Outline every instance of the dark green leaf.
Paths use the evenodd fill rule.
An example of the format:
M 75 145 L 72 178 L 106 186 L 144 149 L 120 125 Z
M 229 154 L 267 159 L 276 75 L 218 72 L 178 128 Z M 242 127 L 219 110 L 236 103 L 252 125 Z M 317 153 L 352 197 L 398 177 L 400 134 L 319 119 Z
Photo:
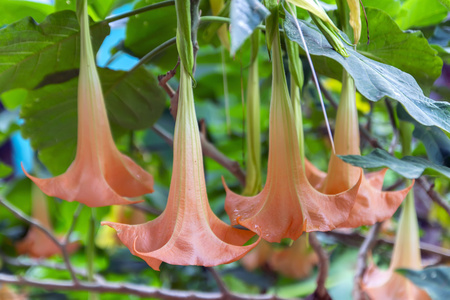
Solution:
M 364 156 L 354 155 L 348 155 L 344 156 L 338 155 L 342 160 L 355 166 L 366 168 L 372 168 L 387 167 L 405 177 L 411 179 L 420 177 L 425 170 L 426 169 L 431 169 L 446 176 L 446 177 L 450 178 L 450 168 L 436 164 L 420 157 L 406 156 L 401 159 L 397 159 L 384 150 L 380 149 L 376 149 L 369 154 Z
M 426 291 L 430 297 L 434 300 L 445 300 L 450 299 L 450 267 L 439 266 L 441 267 L 435 267 L 429 268 L 422 270 L 398 269 L 396 271 L 410 280 L 417 286 L 422 289 Z
M 64 172 L 70 164 L 75 155 L 77 127 L 77 97 L 78 79 L 75 78 L 62 84 L 53 84 L 30 92 L 22 109 L 22 117 L 25 121 L 22 130 L 23 137 L 30 138 L 34 149 L 39 150 L 39 157 L 52 173 L 57 174 Z M 119 126 L 119 129 L 144 129 L 149 127 L 158 119 L 164 108 L 165 104 L 164 95 L 152 74 L 142 67 L 133 72 L 115 71 L 107 69 L 99 69 L 102 84 L 109 116 L 113 126 Z
M 370 34 L 370 43 L 367 45 L 367 29 L 366 22 L 362 20 L 361 38 L 357 50 L 362 54 L 370 58 L 383 63 L 391 65 L 411 75 L 421 84 L 427 86 L 431 86 L 441 73 L 443 62 L 432 47 L 428 43 L 420 31 L 413 31 L 403 32 L 393 20 L 385 12 L 375 9 L 367 8 L 366 12 L 369 22 Z
M 407 114 L 403 106 L 399 105 L 397 108 L 397 114 L 400 120 L 411 122 L 414 126 L 413 136 L 418 139 L 422 141 L 426 149 L 428 157 L 434 163 L 450 167 L 450 140 L 444 132 L 440 129 L 434 126 L 425 126 L 417 122 L 411 117 Z
M 31 17 L 37 21 L 37 22 L 41 22 L 46 16 L 54 12 L 54 7 L 51 5 L 29 1 L 5 0 L 0 0 L 0 5 L 2 12 L 0 15 L 0 26 L 3 25 L 12 23 L 26 17 Z
M 244 42 L 252 33 L 255 28 L 269 15 L 269 11 L 257 0 L 235 0 L 231 2 L 231 10 L 230 14 L 231 20 L 231 55 L 234 55 L 237 50 L 241 47 Z
M 128 50 L 133 56 L 142 57 L 158 46 L 176 35 L 176 14 L 174 6 L 168 6 L 130 17 L 127 24 L 126 34 L 126 38 L 124 42 L 125 50 Z M 151 62 L 165 69 L 174 68 L 178 56 L 176 47 L 173 46 L 162 53 L 153 58 Z M 158 0 L 149 0 L 151 1 L 142 0 L 135 5 L 134 9 L 136 9 L 159 2 Z
M 79 26 L 75 13 L 71 11 L 63 11 L 49 15 L 42 23 L 38 25 L 30 18 L 23 19 L 0 30 L 0 93 L 15 88 L 23 88 L 30 89 L 34 88 L 46 75 L 60 71 L 78 68 L 79 64 Z M 91 27 L 91 32 L 94 48 L 98 49 L 103 40 L 109 33 L 109 25 L 96 24 Z
M 343 66 L 351 75 L 354 79 L 358 91 L 371 101 L 377 101 L 385 97 L 389 97 L 398 101 L 404 105 L 410 115 L 411 115 L 419 122 L 425 125 L 442 127 L 445 130 L 450 132 L 450 104 L 446 102 L 434 101 L 424 96 L 423 92 L 412 76 L 394 67 L 380 63 L 368 58 L 353 50 L 351 46 L 345 45 L 346 49 L 350 56 L 346 58 L 343 57 L 335 51 L 321 34 L 316 27 L 308 23 L 298 20 L 300 26 L 311 54 L 317 56 L 325 56 L 330 58 Z M 290 14 L 286 12 L 285 32 L 290 39 L 295 41 L 303 48 L 299 32 L 296 26 L 295 21 Z
M 12 168 L 9 166 L 1 162 L 0 163 L 0 178 L 4 178 L 10 175 L 12 171 Z

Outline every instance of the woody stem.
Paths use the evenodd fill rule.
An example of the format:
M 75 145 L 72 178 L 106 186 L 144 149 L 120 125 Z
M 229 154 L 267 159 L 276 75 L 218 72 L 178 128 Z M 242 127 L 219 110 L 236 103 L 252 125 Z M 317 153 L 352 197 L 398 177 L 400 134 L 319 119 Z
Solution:
M 88 234 L 88 238 L 86 251 L 87 259 L 87 277 L 88 281 L 94 281 L 94 272 L 95 250 L 95 232 L 96 214 L 96 210 L 95 208 L 91 208 L 91 214 L 89 222 Z M 94 300 L 98 299 L 98 294 L 94 293 L 90 293 L 89 296 L 89 300 Z

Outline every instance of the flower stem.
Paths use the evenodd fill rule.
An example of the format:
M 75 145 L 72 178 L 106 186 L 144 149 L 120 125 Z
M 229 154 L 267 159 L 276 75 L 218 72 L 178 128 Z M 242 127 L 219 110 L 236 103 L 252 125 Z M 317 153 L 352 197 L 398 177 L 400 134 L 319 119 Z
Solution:
M 132 11 L 117 15 L 107 18 L 104 20 L 97 23 L 105 23 L 109 24 L 109 23 L 123 19 L 132 16 L 143 13 L 149 11 L 164 7 L 171 6 L 175 4 L 175 0 L 168 0 L 166 1 L 165 1 L 146 6 L 143 7 L 138 9 L 132 10 Z
M 88 238 L 86 250 L 87 260 L 87 280 L 90 282 L 94 281 L 94 274 L 95 252 L 95 243 L 96 221 L 96 208 L 91 208 L 91 214 L 89 222 L 88 233 Z M 94 300 L 98 299 L 98 293 L 89 293 L 89 300 Z

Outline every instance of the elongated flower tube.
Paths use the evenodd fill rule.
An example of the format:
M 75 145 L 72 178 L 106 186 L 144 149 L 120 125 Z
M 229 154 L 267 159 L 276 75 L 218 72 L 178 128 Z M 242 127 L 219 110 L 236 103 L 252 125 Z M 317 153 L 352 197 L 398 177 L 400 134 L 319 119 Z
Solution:
M 273 70 L 272 85 L 272 93 L 270 111 L 268 172 L 266 183 L 261 193 L 252 197 L 244 197 L 236 194 L 229 189 L 224 182 L 227 194 L 225 204 L 225 208 L 233 224 L 240 224 L 255 232 L 262 232 L 262 238 L 270 242 L 279 242 L 284 238 L 290 238 L 295 240 L 305 231 L 326 231 L 334 229 L 341 223 L 346 220 L 354 204 L 356 195 L 360 182 L 358 181 L 352 188 L 345 192 L 333 195 L 326 195 L 313 188 L 306 177 L 301 161 L 305 154 L 300 152 L 292 105 L 288 91 L 282 62 L 279 32 L 276 30 L 272 45 L 272 66 Z
M 335 134 L 335 144 L 336 154 L 332 153 L 329 164 L 327 177 L 325 178 L 320 190 L 326 193 L 338 193 L 346 190 L 357 182 L 362 169 L 346 163 L 335 155 L 360 155 L 360 147 L 358 118 L 355 98 L 356 92 L 354 82 L 350 75 L 344 70 L 343 75 L 341 96 L 337 114 Z M 348 219 L 338 227 L 354 228 L 364 225 L 370 225 L 390 218 L 398 208 L 412 186 L 399 191 L 387 192 L 382 191 L 383 180 L 387 168 L 380 171 L 366 174 L 363 178 L 358 192 L 357 199 Z
M 42 230 L 32 225 L 23 239 L 15 244 L 16 250 L 19 254 L 27 254 L 31 257 L 36 258 L 48 258 L 54 255 L 61 255 L 61 250 Z M 32 217 L 36 220 L 40 222 L 42 226 L 49 230 L 52 230 L 49 216 L 46 196 L 35 186 L 32 186 Z M 68 253 L 76 251 L 79 245 L 78 242 L 72 242 L 67 245 Z
M 217 30 L 217 34 L 220 41 L 223 47 L 229 51 L 230 51 L 230 40 L 228 34 L 228 29 L 226 24 L 224 24 Z M 224 6 L 224 0 L 209 0 L 212 12 L 214 16 L 218 15 Z
M 45 194 L 72 202 L 77 201 L 91 207 L 96 207 L 117 204 L 129 204 L 134 202 L 128 200 L 123 197 L 134 197 L 153 192 L 153 178 L 139 166 L 128 157 L 120 153 L 116 147 L 112 137 L 99 78 L 97 71 L 89 33 L 89 23 L 87 11 L 87 4 L 84 3 L 80 17 L 81 37 L 80 53 L 81 52 L 79 81 L 78 86 L 78 136 L 76 157 L 65 173 L 56 177 L 45 179 L 41 179 L 31 176 L 24 170 L 26 174 Z
M 174 138 L 174 153 L 173 170 L 168 200 L 165 211 L 155 220 L 139 225 L 129 225 L 102 221 L 102 225 L 108 225 L 116 230 L 121 241 L 130 249 L 131 253 L 144 259 L 153 269 L 158 270 L 162 261 L 170 264 L 181 265 L 192 265 L 213 266 L 232 262 L 238 260 L 254 247 L 257 243 L 246 246 L 241 246 L 254 235 L 251 231 L 247 231 L 234 228 L 221 221 L 212 211 L 208 202 L 203 167 L 203 159 L 197 122 L 190 76 L 181 62 L 180 66 L 181 76 L 179 90 L 179 99 Z
M 258 64 L 259 31 L 255 30 L 251 37 L 252 47 L 252 51 L 247 88 L 247 97 L 246 140 L 247 147 L 246 160 L 246 184 L 242 195 L 252 196 L 260 192 L 262 187 L 261 168 L 261 160 L 260 117 L 260 98 L 259 87 Z
M 431 299 L 425 291 L 419 288 L 406 278 L 395 272 L 396 269 L 403 268 L 418 270 L 422 269 L 421 262 L 417 216 L 414 205 L 414 195 L 412 191 L 407 196 L 401 216 L 396 238 L 392 259 L 388 270 L 380 270 L 372 264 L 364 274 L 362 286 L 363 290 L 373 299 L 396 300 L 426 300 Z
M 352 28 L 353 28 L 354 38 L 354 43 L 355 45 L 359 43 L 359 41 L 361 34 L 361 22 L 360 5 L 360 1 L 358 0 L 347 0 L 348 5 L 350 10 L 350 17 L 349 22 Z

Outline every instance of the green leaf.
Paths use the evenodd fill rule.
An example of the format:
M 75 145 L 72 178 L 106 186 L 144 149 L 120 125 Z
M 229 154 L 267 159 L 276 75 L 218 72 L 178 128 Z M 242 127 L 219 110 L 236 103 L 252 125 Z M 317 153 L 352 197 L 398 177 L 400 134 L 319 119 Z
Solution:
M 126 37 L 124 43 L 125 49 L 135 56 L 142 57 L 158 46 L 176 35 L 176 15 L 174 6 L 168 6 L 130 17 L 127 24 L 126 33 Z M 174 45 L 152 59 L 152 63 L 164 69 L 173 68 L 177 61 L 178 56 L 176 47 Z M 161 1 L 153 0 L 148 1 L 142 0 L 133 7 L 136 9 L 152 4 L 156 3 Z
M 4 178 L 8 176 L 12 173 L 12 168 L 9 166 L 1 162 L 0 163 L 0 178 Z
M 369 8 L 376 8 L 381 10 L 387 13 L 389 16 L 394 17 L 397 15 L 400 10 L 401 6 L 401 1 L 399 0 L 363 0 L 363 3 L 366 9 Z M 371 26 L 370 31 L 374 28 Z M 366 23 L 364 21 L 364 19 L 362 23 Z
M 332 48 L 315 26 L 298 20 L 300 26 L 306 41 L 310 54 L 316 56 L 324 56 L 330 58 L 344 67 L 354 79 L 358 91 L 368 99 L 372 101 L 377 101 L 385 97 L 389 97 L 398 101 L 404 105 L 409 114 L 422 124 L 430 126 L 438 126 L 450 132 L 450 103 L 432 100 L 424 95 L 421 89 L 412 76 L 394 67 L 374 61 L 353 50 L 350 46 L 344 45 L 350 56 L 345 58 L 332 49 Z M 299 32 L 291 15 L 286 12 L 286 20 L 284 28 L 288 38 L 296 42 L 303 48 Z
M 77 140 L 77 99 L 78 77 L 64 83 L 48 85 L 36 90 L 29 92 L 25 103 L 22 108 L 21 116 L 25 121 L 22 127 L 22 135 L 26 138 L 30 138 L 33 148 L 39 151 L 39 157 L 53 174 L 59 174 L 65 171 L 74 158 Z M 99 69 L 99 73 L 102 84 L 111 125 L 119 130 L 128 129 L 144 129 L 149 127 L 160 117 L 165 105 L 164 94 L 159 87 L 154 76 L 143 67 L 133 72 L 115 71 L 107 69 Z
M 43 22 L 38 25 L 29 17 L 21 20 L 0 30 L 0 93 L 10 89 L 19 88 L 34 89 L 46 75 L 60 71 L 78 68 L 79 64 L 79 28 L 78 21 L 74 12 L 70 11 L 63 11 L 49 15 Z M 91 27 L 91 34 L 95 49 L 98 49 L 103 40 L 109 33 L 109 26 L 104 24 L 96 24 Z
M 445 300 L 450 299 L 450 267 L 439 266 L 441 267 L 434 267 L 421 270 L 397 269 L 396 272 L 404 276 L 413 282 L 417 286 L 422 289 L 426 291 L 430 297 L 434 300 Z
M 362 20 L 361 38 L 357 50 L 362 54 L 370 58 L 383 63 L 391 65 L 413 76 L 421 85 L 431 86 L 438 77 L 440 76 L 443 64 L 441 58 L 437 55 L 436 50 L 431 47 L 426 39 L 420 31 L 413 31 L 403 32 L 388 14 L 380 10 L 367 7 L 366 12 L 370 28 L 370 43 L 367 45 L 367 27 L 366 22 Z
M 233 0 L 231 3 L 231 9 L 230 13 L 231 21 L 230 31 L 231 37 L 231 55 L 233 56 L 236 52 L 242 45 L 246 39 L 250 36 L 255 28 L 270 14 L 268 10 L 257 0 Z
M 403 30 L 408 29 L 412 27 L 424 27 L 432 25 L 437 24 L 446 18 L 448 13 L 447 9 L 441 4 L 439 0 L 429 0 L 425 1 L 421 0 L 406 0 L 403 4 L 396 18 L 396 21 Z
M 11 110 L 13 110 L 20 106 L 23 103 L 27 96 L 28 91 L 26 89 L 18 88 L 20 89 L 15 89 L 5 92 L 0 95 L 1 100 L 6 109 Z
M 398 159 L 390 155 L 389 153 L 382 149 L 376 149 L 369 154 L 364 156 L 354 155 L 348 155 L 344 156 L 338 155 L 342 160 L 355 166 L 366 168 L 373 168 L 386 167 L 409 179 L 419 178 L 426 169 L 431 169 L 449 178 L 450 178 L 450 168 L 436 164 L 420 157 L 406 156 L 401 159 Z
M 421 140 L 425 147 L 428 157 L 432 162 L 446 166 L 450 168 L 450 140 L 444 132 L 440 129 L 434 126 L 427 127 L 417 122 L 411 117 L 407 114 L 403 106 L 399 105 L 397 107 L 397 115 L 399 119 L 412 123 L 414 126 L 413 136 L 418 139 Z
M 36 20 L 37 22 L 41 22 L 46 16 L 54 12 L 54 7 L 51 5 L 29 1 L 19 0 L 0 0 L 0 7 L 2 8 L 2 12 L 0 15 L 0 26 L 2 25 L 9 24 L 21 19 L 29 16 Z
M 439 0 L 439 1 L 442 5 L 446 7 L 447 10 L 450 10 L 450 0 Z

